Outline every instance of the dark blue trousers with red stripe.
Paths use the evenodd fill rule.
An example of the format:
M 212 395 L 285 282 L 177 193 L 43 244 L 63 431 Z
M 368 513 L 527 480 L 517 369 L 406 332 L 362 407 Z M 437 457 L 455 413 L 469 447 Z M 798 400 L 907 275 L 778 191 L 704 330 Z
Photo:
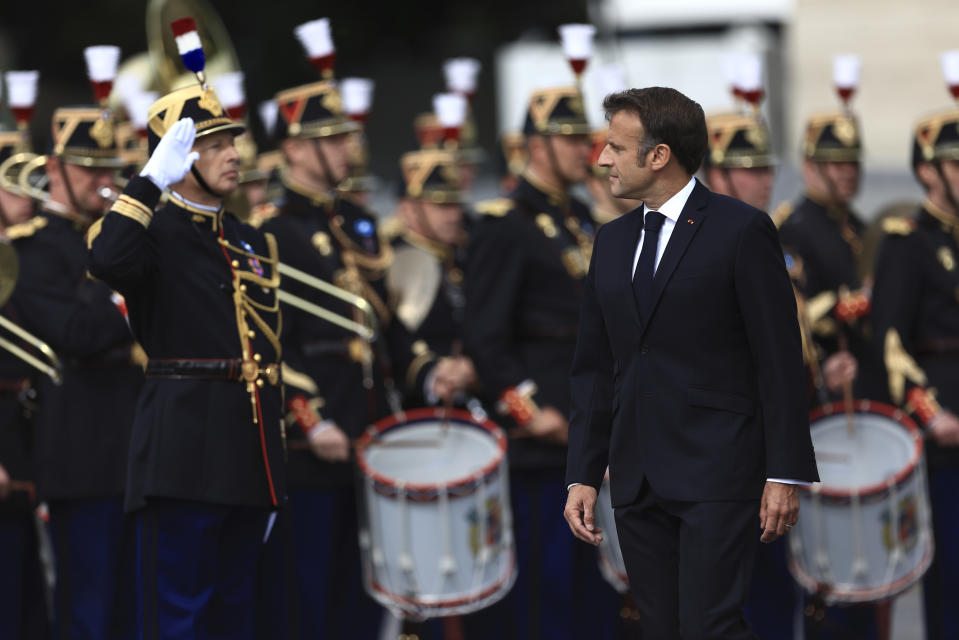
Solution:
M 256 608 L 254 595 L 257 562 L 262 549 L 269 511 L 261 508 L 239 507 L 175 500 L 150 500 L 146 507 L 135 514 L 137 541 L 137 623 L 139 640 L 244 640 L 254 638 Z

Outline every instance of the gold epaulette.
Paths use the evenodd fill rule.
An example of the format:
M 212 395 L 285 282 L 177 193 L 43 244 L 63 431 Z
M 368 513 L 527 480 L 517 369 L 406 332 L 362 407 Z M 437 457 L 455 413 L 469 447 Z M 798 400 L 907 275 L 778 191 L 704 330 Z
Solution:
M 909 235 L 915 230 L 916 226 L 915 220 L 903 217 L 890 217 L 882 220 L 882 229 L 884 233 L 896 235 Z
M 6 230 L 6 237 L 10 240 L 15 240 L 21 238 L 29 237 L 33 235 L 39 230 L 45 227 L 48 222 L 47 218 L 43 216 L 36 216 L 28 221 L 10 226 Z
M 770 214 L 770 216 L 774 223 L 777 229 L 781 227 L 784 222 L 794 213 L 794 206 L 788 201 L 784 201 L 775 207 Z
M 99 234 L 101 232 L 103 220 L 105 218 L 100 218 L 93 223 L 88 229 L 86 235 L 86 241 L 88 249 L 92 248 L 92 244 L 95 239 Z
M 252 208 L 248 221 L 248 223 L 255 228 L 259 228 L 266 220 L 276 216 L 279 210 L 275 204 L 271 203 L 263 203 Z
M 515 204 L 513 200 L 506 198 L 497 198 L 488 200 L 481 201 L 476 204 L 475 209 L 479 214 L 495 217 L 503 217 L 514 208 Z
M 388 243 L 402 234 L 405 228 L 405 224 L 398 214 L 394 213 L 389 216 L 378 224 L 378 229 L 381 239 Z

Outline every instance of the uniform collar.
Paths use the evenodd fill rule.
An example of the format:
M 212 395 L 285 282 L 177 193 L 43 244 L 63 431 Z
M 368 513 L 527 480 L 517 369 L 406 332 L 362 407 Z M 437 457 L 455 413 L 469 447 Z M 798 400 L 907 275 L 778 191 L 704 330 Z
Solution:
M 408 228 L 404 228 L 402 238 L 411 245 L 427 252 L 444 261 L 450 259 L 453 253 L 453 249 L 447 245 L 428 238 Z
M 62 219 L 72 223 L 73 228 L 79 231 L 84 231 L 95 221 L 88 216 L 74 212 L 65 205 L 59 202 L 51 200 L 47 200 L 40 204 L 39 209 L 50 216 Z
M 943 230 L 947 232 L 953 232 L 959 229 L 959 218 L 945 211 L 933 203 L 928 199 L 923 201 L 922 207 L 926 211 L 941 225 Z
M 805 198 L 825 212 L 828 217 L 839 222 L 843 221 L 846 218 L 850 217 L 851 212 L 848 207 L 843 207 L 829 203 L 828 198 L 818 193 L 808 190 L 805 192 Z
M 539 178 L 531 169 L 527 168 L 522 175 L 523 179 L 532 187 L 546 197 L 547 200 L 552 206 L 563 207 L 569 203 L 569 195 L 567 192 L 548 185 Z
M 193 202 L 185 198 L 176 192 L 172 190 L 169 193 L 169 201 L 179 208 L 191 213 L 193 222 L 204 224 L 214 231 L 218 231 L 222 223 L 223 210 L 222 205 L 218 208 Z
M 297 195 L 308 200 L 312 206 L 317 207 L 322 206 L 328 208 L 332 206 L 334 199 L 331 193 L 315 190 L 296 181 L 288 175 L 288 172 L 284 172 L 281 176 L 282 183 L 288 190 Z

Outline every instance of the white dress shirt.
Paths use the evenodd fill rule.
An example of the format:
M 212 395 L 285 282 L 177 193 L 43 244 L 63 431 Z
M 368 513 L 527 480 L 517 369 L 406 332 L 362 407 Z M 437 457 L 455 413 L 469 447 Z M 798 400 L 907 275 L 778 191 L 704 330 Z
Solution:
M 689 182 L 678 192 L 668 199 L 657 211 L 663 215 L 665 219 L 659 233 L 659 238 L 654 265 L 654 274 L 665 252 L 667 244 L 683 210 L 696 184 L 696 178 L 691 178 Z M 637 267 L 645 236 L 645 228 L 641 232 L 634 255 L 632 270 L 634 276 Z M 767 481 L 808 486 L 813 483 L 790 479 L 772 478 L 767 478 Z M 644 202 L 643 210 L 644 222 L 646 213 L 651 210 Z M 573 483 L 568 486 L 568 489 L 575 485 L 581 483 Z

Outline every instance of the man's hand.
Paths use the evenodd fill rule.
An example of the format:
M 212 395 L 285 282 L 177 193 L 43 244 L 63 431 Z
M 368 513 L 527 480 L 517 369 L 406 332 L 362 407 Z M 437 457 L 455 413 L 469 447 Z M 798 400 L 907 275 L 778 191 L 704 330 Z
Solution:
M 786 533 L 790 527 L 796 524 L 799 512 L 798 489 L 796 485 L 767 481 L 762 495 L 760 511 L 760 527 L 764 530 L 760 540 L 764 543 L 771 543 Z
M 314 431 L 312 429 L 308 439 L 311 451 L 322 460 L 329 462 L 339 462 L 348 460 L 350 451 L 350 440 L 342 430 L 334 423 L 328 422 Z
M 858 364 L 856 359 L 852 354 L 847 351 L 841 351 L 828 357 L 825 361 L 822 368 L 823 374 L 823 380 L 828 390 L 834 393 L 839 393 L 843 391 L 844 385 L 851 383 L 855 378 L 858 372 Z
M 196 134 L 193 118 L 182 118 L 173 125 L 161 139 L 153 153 L 139 174 L 148 178 L 161 190 L 182 180 L 194 162 L 200 155 L 192 150 Z
M 434 377 L 432 391 L 437 397 L 444 401 L 452 400 L 459 393 L 465 391 L 476 382 L 476 373 L 472 362 L 467 356 L 443 358 L 437 363 L 433 373 Z
M 534 437 L 555 443 L 568 444 L 568 421 L 559 411 L 552 407 L 547 406 L 538 411 L 530 421 L 525 426 L 514 429 L 510 434 L 514 437 Z
M 10 476 L 2 465 L 0 465 L 0 500 L 6 500 L 10 493 L 11 481 Z
M 602 540 L 602 530 L 594 525 L 594 510 L 597 498 L 596 488 L 583 484 L 573 486 L 569 490 L 564 515 L 574 536 L 597 547 Z
M 959 446 L 959 417 L 949 411 L 944 410 L 933 419 L 929 426 L 929 432 L 938 444 L 942 446 L 954 447 Z

